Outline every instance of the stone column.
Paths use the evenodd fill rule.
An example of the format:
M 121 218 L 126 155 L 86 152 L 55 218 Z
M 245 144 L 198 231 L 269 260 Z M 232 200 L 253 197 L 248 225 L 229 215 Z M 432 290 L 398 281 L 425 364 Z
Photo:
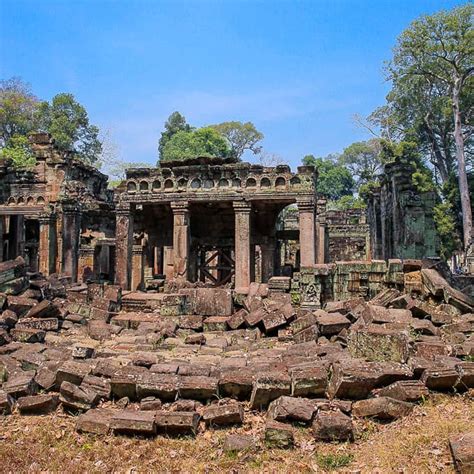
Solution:
M 267 283 L 270 278 L 274 275 L 275 270 L 276 250 L 276 244 L 274 238 L 268 238 L 266 241 L 260 244 L 262 262 L 261 263 L 261 277 L 263 283 Z
M 81 218 L 81 214 L 80 209 L 73 203 L 63 205 L 63 216 L 62 235 L 63 233 L 62 271 L 65 275 L 70 276 L 73 282 L 77 282 L 78 262 L 80 242 Z
M 131 214 L 130 203 L 117 208 L 116 211 L 116 243 L 115 264 L 116 268 L 115 273 L 115 282 L 124 290 L 129 290 L 131 282 L 132 247 L 133 241 L 133 218 Z
M 4 261 L 3 248 L 4 250 L 4 241 L 3 237 L 4 233 L 4 217 L 2 216 L 0 216 L 0 262 Z
M 313 199 L 306 199 L 297 202 L 299 211 L 300 251 L 300 267 L 310 267 L 314 266 L 316 259 L 315 219 L 315 205 Z
M 95 248 L 91 246 L 85 245 L 81 245 L 79 250 L 78 269 L 78 282 L 85 282 L 91 278 L 98 277 L 94 270 L 94 264 Z
M 247 289 L 252 281 L 254 268 L 253 269 L 251 246 L 251 203 L 244 201 L 237 201 L 233 203 L 235 214 L 235 289 Z
M 132 250 L 132 265 L 131 288 L 133 290 L 137 290 L 142 289 L 143 280 L 144 274 L 144 249 L 142 245 L 133 245 Z
M 184 201 L 182 202 L 172 202 L 171 206 L 173 213 L 173 274 L 174 278 L 188 280 L 189 259 L 190 249 L 190 235 L 189 214 L 188 201 Z
M 47 276 L 56 272 L 56 216 L 53 214 L 47 214 L 39 216 L 39 270 L 43 275 Z

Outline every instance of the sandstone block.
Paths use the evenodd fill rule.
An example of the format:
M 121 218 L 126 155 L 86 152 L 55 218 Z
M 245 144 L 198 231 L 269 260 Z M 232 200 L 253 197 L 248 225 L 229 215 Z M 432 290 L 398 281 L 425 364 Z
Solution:
M 290 395 L 291 391 L 291 379 L 285 372 L 274 372 L 257 376 L 253 384 L 250 403 L 252 409 L 262 409 L 267 407 L 269 403 L 283 395 Z
M 114 413 L 111 418 L 110 426 L 114 433 L 133 435 L 151 436 L 156 434 L 155 413 L 150 411 L 142 411 L 122 410 Z
M 183 412 L 175 411 L 171 412 L 159 411 L 155 413 L 155 422 L 158 432 L 165 433 L 171 435 L 195 435 L 197 431 L 200 417 L 197 412 Z
M 471 474 L 474 470 L 474 431 L 449 437 L 449 443 L 451 452 L 455 467 L 459 474 Z
M 17 405 L 21 415 L 32 414 L 46 414 L 55 411 L 57 407 L 58 403 L 58 396 L 53 394 L 45 394 L 43 395 L 35 395 L 29 396 L 18 398 Z
M 341 442 L 346 441 L 352 441 L 354 436 L 352 421 L 350 417 L 339 411 L 319 411 L 314 419 L 312 426 L 313 435 L 317 441 L 337 441 Z
M 249 450 L 255 447 L 255 442 L 254 438 L 250 435 L 230 434 L 226 436 L 223 447 L 224 452 L 237 452 L 242 451 Z
M 2 390 L 0 390 L 0 415 L 7 415 L 11 414 L 14 403 L 13 399 L 9 394 Z
M 386 387 L 376 390 L 376 395 L 379 396 L 387 397 L 406 402 L 417 402 L 429 396 L 429 391 L 425 385 L 420 380 L 403 380 L 394 383 Z
M 213 377 L 199 376 L 180 376 L 178 382 L 178 392 L 180 397 L 204 401 L 214 399 L 218 394 L 218 379 Z
M 226 402 L 228 403 L 210 405 L 203 410 L 203 419 L 208 426 L 219 426 L 237 424 L 242 424 L 244 419 L 244 412 L 241 404 L 237 402 Z
M 320 334 L 324 336 L 331 336 L 337 334 L 341 331 L 350 327 L 351 323 L 346 317 L 339 313 L 327 313 L 319 309 L 316 313 L 316 318 Z
M 151 396 L 156 397 L 163 401 L 171 401 L 175 399 L 178 392 L 178 378 L 175 374 L 167 373 L 163 374 L 150 372 L 140 377 L 137 382 L 136 389 L 138 399 L 142 399 Z
M 251 369 L 240 369 L 238 370 L 226 371 L 221 374 L 219 381 L 219 392 L 222 396 L 234 398 L 240 400 L 248 400 L 251 395 L 253 385 L 254 373 Z
M 382 396 L 381 397 L 373 398 L 365 400 L 361 400 L 353 403 L 352 408 L 352 415 L 358 417 L 372 417 L 384 420 L 391 420 L 407 416 L 413 410 L 414 404 Z
M 291 383 L 291 392 L 292 396 L 324 396 L 327 389 L 328 381 L 328 372 L 327 367 L 323 364 L 319 364 L 315 363 L 313 366 L 307 367 L 295 367 L 290 369 Z
M 316 411 L 317 407 L 313 400 L 305 398 L 295 398 L 287 396 L 282 396 L 271 402 L 268 408 L 268 417 L 279 422 L 301 422 L 307 424 L 311 422 Z
M 274 421 L 267 421 L 265 428 L 265 441 L 266 445 L 270 448 L 284 449 L 293 448 L 294 444 L 294 434 L 293 429 L 289 426 L 285 424 Z
M 78 386 L 66 381 L 63 381 L 60 387 L 60 402 L 67 408 L 76 411 L 85 411 L 94 407 L 100 402 L 100 395 L 96 392 L 87 386 Z

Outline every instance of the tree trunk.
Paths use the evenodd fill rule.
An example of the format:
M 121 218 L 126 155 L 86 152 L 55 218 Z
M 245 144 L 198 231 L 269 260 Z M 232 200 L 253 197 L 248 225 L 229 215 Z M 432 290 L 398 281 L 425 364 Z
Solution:
M 435 134 L 428 121 L 428 117 L 424 117 L 424 125 L 432 145 L 432 147 L 436 162 L 436 167 L 439 171 L 441 178 L 443 184 L 448 180 L 449 174 L 446 164 L 445 158 L 437 141 Z
M 464 248 L 466 252 L 471 244 L 473 221 L 469 190 L 466 169 L 464 147 L 464 141 L 462 131 L 461 114 L 459 104 L 459 96 L 462 82 L 460 78 L 456 78 L 453 89 L 453 96 L 454 132 L 456 156 L 458 167 L 458 175 L 461 203 L 463 222 L 463 232 Z

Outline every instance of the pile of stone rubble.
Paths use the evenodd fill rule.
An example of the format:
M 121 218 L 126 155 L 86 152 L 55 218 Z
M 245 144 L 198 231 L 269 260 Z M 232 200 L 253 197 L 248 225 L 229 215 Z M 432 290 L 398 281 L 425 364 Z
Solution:
M 430 396 L 433 391 L 464 392 L 474 387 L 474 303 L 470 297 L 451 287 L 436 270 L 419 268 L 419 283 L 405 293 L 389 287 L 368 302 L 360 298 L 326 303 L 324 309 L 310 310 L 293 306 L 289 292 L 273 290 L 264 284 L 252 284 L 247 294 L 235 294 L 229 289 L 194 288 L 181 290 L 174 294 L 125 292 L 113 285 L 95 284 L 72 286 L 59 277 L 46 278 L 25 273 L 24 263 L 21 258 L 0 265 L 0 413 L 45 414 L 60 408 L 77 416 L 77 431 L 101 434 L 111 433 L 146 436 L 165 435 L 197 435 L 204 430 L 227 425 L 240 425 L 252 411 L 267 411 L 263 436 L 268 446 L 291 447 L 294 443 L 294 423 L 307 426 L 319 441 L 349 441 L 354 439 L 353 418 L 358 417 L 392 420 L 408 415 L 416 403 Z M 253 443 L 252 437 L 231 435 L 228 440 L 232 449 L 240 449 Z M 452 441 L 452 450 L 465 450 L 465 443 Z

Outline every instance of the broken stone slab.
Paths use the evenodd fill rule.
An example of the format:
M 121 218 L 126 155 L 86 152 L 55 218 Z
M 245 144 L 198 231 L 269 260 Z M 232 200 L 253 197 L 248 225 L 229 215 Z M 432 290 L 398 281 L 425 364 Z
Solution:
M 109 400 L 111 397 L 111 385 L 109 380 L 105 378 L 92 375 L 86 375 L 82 381 L 80 387 L 96 392 L 102 400 Z
M 200 333 L 196 334 L 191 334 L 186 337 L 184 341 L 185 344 L 198 345 L 202 345 L 206 344 L 206 338 L 204 334 Z
M 234 401 L 230 402 L 210 405 L 204 408 L 202 416 L 207 426 L 222 426 L 227 425 L 242 424 L 244 420 L 244 413 L 242 405 L 237 402 Z
M 472 474 L 474 471 L 474 431 L 463 433 L 451 436 L 449 439 L 449 445 L 456 471 L 460 474 Z
M 172 411 L 168 412 L 164 411 L 157 411 L 154 415 L 156 428 L 158 432 L 174 436 L 177 435 L 194 435 L 197 433 L 200 417 L 197 412 L 188 412 Z
M 372 389 L 388 385 L 399 380 L 411 379 L 413 375 L 412 371 L 408 367 L 404 365 L 392 362 L 365 362 L 358 359 L 353 360 L 344 360 L 339 363 L 332 364 L 332 374 L 328 386 L 327 394 L 330 399 L 336 398 L 347 399 L 363 399 L 367 397 Z
M 255 440 L 252 435 L 238 434 L 230 434 L 226 436 L 223 446 L 224 452 L 237 452 L 249 450 L 255 447 Z
M 248 312 L 243 307 L 242 309 L 238 311 L 228 318 L 227 323 L 230 329 L 233 330 L 239 329 L 245 325 L 246 317 L 248 316 Z
M 169 373 L 151 373 L 144 374 L 137 379 L 136 388 L 137 399 L 141 399 L 153 396 L 158 398 L 163 401 L 172 401 L 176 398 L 178 391 L 178 378 L 176 375 Z
M 110 421 L 110 426 L 113 432 L 117 434 L 137 435 L 144 436 L 152 436 L 156 434 L 155 413 L 151 411 L 143 411 L 121 410 L 120 411 L 114 412 Z
M 146 397 L 140 401 L 140 410 L 157 411 L 162 409 L 162 404 L 161 400 L 154 397 Z
M 264 434 L 265 443 L 269 448 L 286 449 L 293 448 L 294 444 L 294 432 L 292 428 L 286 424 L 271 420 L 267 420 L 265 428 L 265 436 Z
M 63 406 L 74 411 L 86 411 L 96 406 L 100 400 L 100 395 L 95 391 L 87 386 L 78 386 L 66 381 L 63 381 L 60 387 L 60 395 L 59 399 Z
M 281 327 L 286 325 L 287 321 L 285 317 L 281 311 L 276 310 L 268 313 L 264 316 L 262 320 L 264 328 L 266 333 L 269 333 L 276 330 Z
M 420 380 L 425 384 L 428 389 L 438 391 L 447 391 L 452 390 L 455 386 L 458 380 L 459 373 L 454 369 L 456 368 L 439 366 L 440 367 L 430 367 L 425 370 L 422 375 Z
M 158 364 L 153 364 L 150 368 L 150 372 L 154 373 L 169 374 L 177 374 L 179 368 L 179 364 L 177 363 L 156 363 Z
M 10 329 L 15 326 L 18 320 L 18 316 L 13 311 L 9 310 L 4 310 L 0 315 L 0 328 L 5 329 Z
M 190 308 L 193 314 L 204 316 L 212 316 L 216 315 L 227 316 L 232 316 L 233 310 L 232 291 L 228 289 L 216 288 L 197 288 L 193 289 L 183 289 L 179 292 L 187 295 L 190 302 Z
M 150 375 L 147 369 L 143 367 L 133 366 L 127 366 L 121 368 L 114 373 L 110 380 L 112 396 L 116 399 L 127 398 L 134 401 L 137 397 L 137 384 Z M 154 395 L 152 394 L 142 395 L 145 396 Z
M 178 326 L 183 329 L 190 329 L 196 331 L 201 331 L 203 328 L 203 316 L 195 315 L 189 315 L 187 316 L 180 316 L 178 320 Z
M 53 394 L 45 394 L 41 395 L 36 395 L 21 397 L 17 400 L 17 404 L 19 411 L 21 415 L 38 414 L 45 414 L 50 413 L 56 410 L 59 401 L 57 395 Z
M 423 382 L 416 380 L 401 380 L 403 381 L 398 381 L 386 387 L 380 389 L 376 389 L 373 393 L 374 396 L 389 397 L 398 400 L 406 402 L 414 403 L 429 397 L 429 391 Z
M 315 417 L 312 424 L 312 429 L 315 440 L 320 441 L 332 442 L 337 441 L 339 442 L 352 441 L 354 437 L 353 423 L 350 417 L 338 410 L 325 411 L 319 410 Z
M 55 303 L 45 299 L 35 305 L 29 310 L 25 316 L 27 318 L 58 318 L 60 314 L 59 308 L 57 307 Z
M 306 342 L 314 341 L 318 340 L 319 333 L 317 325 L 314 325 L 303 330 L 292 336 L 292 340 L 293 340 L 295 344 L 298 344 Z
M 312 313 L 308 312 L 307 313 L 297 318 L 289 324 L 294 335 L 308 328 L 313 327 L 316 323 L 316 317 Z
M 263 375 L 257 375 L 253 383 L 252 391 L 250 401 L 251 408 L 261 410 L 267 407 L 269 403 L 283 395 L 290 395 L 291 391 L 291 379 L 288 374 L 278 371 L 272 372 Z
M 362 358 L 371 361 L 390 361 L 403 363 L 407 361 L 409 354 L 409 336 L 404 332 L 392 330 L 372 324 L 370 326 L 350 331 L 348 339 L 348 349 L 351 355 L 356 358 Z
M 416 357 L 428 360 L 434 360 L 438 356 L 445 356 L 450 355 L 451 350 L 443 341 L 439 340 L 435 340 L 431 341 L 418 341 L 414 342 L 413 347 L 413 352 Z
M 91 409 L 77 417 L 76 426 L 76 430 L 81 433 L 89 433 L 99 435 L 105 435 L 109 433 L 112 418 L 116 410 L 100 408 Z
M 93 347 L 87 346 L 76 345 L 73 350 L 72 353 L 72 357 L 75 359 L 88 359 L 93 358 L 95 354 L 95 350 Z
M 465 361 L 460 363 L 456 364 L 455 368 L 459 374 L 459 378 L 456 384 L 456 390 L 460 391 L 464 391 L 474 387 L 474 362 Z
M 56 374 L 55 381 L 55 385 L 58 389 L 64 381 L 70 382 L 72 384 L 76 385 L 80 385 L 82 381 L 85 376 L 90 374 L 92 369 L 90 365 L 86 363 L 73 361 L 66 361 L 57 369 Z
M 218 397 L 218 379 L 213 377 L 199 376 L 179 376 L 178 383 L 178 393 L 181 398 L 186 398 L 206 401 Z
M 210 376 L 211 371 L 211 367 L 209 364 L 197 363 L 184 363 L 179 365 L 178 375 L 187 376 Z
M 371 417 L 384 420 L 394 420 L 406 416 L 411 413 L 414 407 L 414 404 L 395 399 L 385 396 L 380 396 L 380 397 L 357 401 L 352 404 L 352 415 L 356 417 Z
M 327 313 L 322 310 L 318 310 L 314 312 L 318 325 L 319 333 L 324 336 L 330 336 L 338 334 L 341 331 L 350 327 L 351 323 L 347 318 L 347 317 L 339 313 Z
M 37 305 L 37 301 L 33 299 L 20 296 L 15 296 L 9 295 L 7 301 L 8 309 L 14 312 L 19 317 L 25 316 L 31 308 Z
M 249 400 L 252 392 L 254 373 L 252 369 L 248 368 L 240 368 L 237 370 L 233 370 L 223 371 L 219 379 L 219 392 L 221 396 L 233 398 L 240 400 Z
M 56 318 L 41 318 L 43 319 L 35 318 L 31 318 L 22 318 L 15 324 L 15 329 L 34 329 L 44 331 L 58 331 L 59 327 L 59 320 Z
M 0 389 L 0 415 L 7 415 L 11 414 L 14 404 L 14 400 L 11 395 Z
M 301 422 L 307 424 L 311 422 L 316 411 L 317 407 L 313 400 L 305 398 L 297 398 L 286 396 L 282 396 L 271 402 L 268 408 L 267 416 L 275 421 L 284 422 Z
M 24 373 L 18 373 L 10 377 L 9 377 L 8 381 L 4 383 L 2 387 L 3 391 L 15 399 L 36 394 L 38 390 L 38 387 L 34 379 L 34 373 Z
M 244 317 L 246 323 L 249 327 L 253 327 L 260 323 L 267 314 L 267 311 L 263 306 L 253 311 L 249 311 Z
M 46 334 L 45 331 L 38 329 L 22 328 L 18 328 L 16 327 L 10 331 L 10 335 L 11 335 L 14 341 L 22 342 L 27 343 L 40 343 L 44 342 Z
M 289 371 L 291 378 L 291 392 L 292 396 L 303 396 L 301 397 L 309 396 L 318 397 L 322 396 L 326 393 L 328 381 L 328 365 L 326 364 L 316 362 L 309 367 L 295 367 L 290 369 Z
M 203 328 L 204 332 L 226 331 L 228 327 L 227 324 L 228 316 L 212 316 L 204 319 L 203 324 Z
M 392 288 L 387 288 L 378 293 L 378 294 L 369 301 L 369 304 L 382 307 L 386 307 L 390 304 L 400 296 L 400 292 L 396 289 Z

